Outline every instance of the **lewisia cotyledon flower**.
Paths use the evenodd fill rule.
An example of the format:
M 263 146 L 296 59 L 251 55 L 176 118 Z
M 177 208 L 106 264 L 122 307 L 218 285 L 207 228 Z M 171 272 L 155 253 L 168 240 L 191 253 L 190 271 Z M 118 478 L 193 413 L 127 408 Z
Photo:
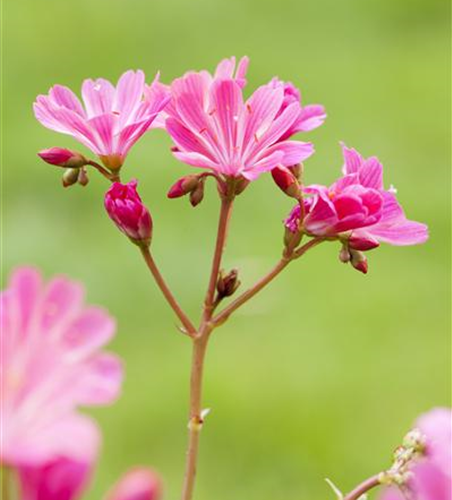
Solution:
M 410 476 L 407 484 L 403 486 L 404 492 L 394 487 L 387 489 L 380 498 L 384 500 L 452 500 L 452 411 L 448 408 L 436 408 L 420 416 L 415 425 L 425 438 L 425 454 L 411 465 Z
M 243 177 L 249 180 L 254 180 L 263 172 L 271 170 L 278 165 L 287 166 L 295 165 L 309 157 L 313 152 L 313 144 L 287 139 L 297 131 L 313 128 L 323 122 L 322 118 L 310 120 L 301 118 L 303 111 L 298 96 L 294 96 L 294 87 L 276 79 L 256 90 L 247 101 L 243 96 L 243 90 L 248 59 L 243 58 L 234 74 L 235 59 L 227 59 L 221 62 L 213 76 L 206 71 L 188 73 L 171 84 L 171 102 L 165 109 L 166 118 L 165 125 L 176 146 L 173 151 L 174 156 L 181 161 L 193 166 L 205 168 L 228 177 Z M 315 115 L 319 110 L 307 111 Z
M 1 294 L 1 390 L 2 440 L 0 454 L 0 463 L 12 467 L 41 467 L 57 459 L 67 457 L 79 464 L 83 470 L 95 458 L 99 439 L 98 428 L 92 420 L 77 411 L 78 406 L 107 405 L 118 396 L 122 379 L 122 365 L 115 355 L 100 350 L 114 334 L 115 322 L 104 309 L 85 305 L 83 286 L 60 276 L 45 283 L 40 273 L 34 268 L 22 267 L 12 273 L 8 286 Z
M 352 247 L 358 250 L 367 250 L 378 245 L 380 241 L 395 245 L 410 245 L 424 243 L 428 237 L 428 230 L 426 224 L 408 220 L 396 197 L 393 189 L 385 190 L 383 183 L 383 167 L 376 157 L 365 159 L 355 150 L 343 146 L 344 161 L 343 176 L 330 187 L 318 185 L 307 186 L 304 191 L 308 196 L 304 199 L 305 215 L 302 228 L 310 235 L 331 238 L 338 237 L 347 239 Z M 297 204 L 284 223 L 291 232 L 297 232 L 300 221 L 300 208 Z
M 157 115 L 164 107 L 170 98 L 164 86 L 159 83 L 157 75 L 153 83 L 145 89 L 145 74 L 141 71 L 128 71 L 120 77 L 116 87 L 106 80 L 100 78 L 96 80 L 87 79 L 83 82 L 82 89 L 83 106 L 77 96 L 67 87 L 56 85 L 51 88 L 48 95 L 39 95 L 34 104 L 35 117 L 47 128 L 70 135 L 94 152 L 109 169 L 116 170 L 122 166 L 130 149 L 136 142 L 151 126 Z M 143 99 L 146 90 L 146 100 Z

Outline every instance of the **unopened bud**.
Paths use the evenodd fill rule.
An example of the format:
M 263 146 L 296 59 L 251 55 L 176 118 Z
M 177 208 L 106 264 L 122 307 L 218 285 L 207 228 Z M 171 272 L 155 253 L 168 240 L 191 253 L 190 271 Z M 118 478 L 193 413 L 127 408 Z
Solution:
M 240 285 L 241 284 L 238 278 L 238 269 L 232 269 L 228 274 L 223 270 L 220 271 L 219 276 L 217 283 L 217 291 L 220 298 L 227 297 L 233 295 Z
M 77 183 L 78 182 L 79 174 L 79 169 L 77 168 L 70 168 L 65 170 L 62 177 L 62 181 L 63 187 L 68 187 Z
M 191 205 L 195 207 L 203 200 L 204 196 L 204 179 L 200 179 L 196 186 L 190 193 L 190 197 L 189 197 Z
M 290 171 L 296 178 L 300 183 L 302 180 L 304 168 L 303 169 L 303 164 L 300 163 L 287 168 L 290 170 Z
M 379 246 L 380 244 L 378 240 L 369 235 L 361 235 L 357 236 L 352 233 L 348 241 L 350 248 L 361 251 L 367 251 L 375 248 Z
M 351 258 L 350 261 L 353 267 L 364 274 L 367 274 L 368 269 L 368 265 L 366 256 L 361 252 L 356 250 L 350 250 L 350 254 Z
M 190 193 L 198 186 L 199 182 L 199 176 L 195 175 L 188 175 L 179 179 L 172 185 L 167 194 L 167 198 L 176 198 L 184 196 Z
M 301 193 L 300 188 L 299 182 L 295 176 L 288 168 L 284 167 L 274 167 L 271 172 L 273 179 L 277 185 L 287 196 L 292 197 L 298 199 Z
M 236 181 L 234 194 L 237 195 L 241 194 L 246 188 L 249 185 L 250 181 L 243 177 L 239 177 Z
M 350 262 L 351 258 L 350 252 L 348 247 L 344 244 L 341 249 L 339 253 L 339 259 L 342 263 L 346 263 Z
M 119 229 L 135 243 L 141 245 L 149 245 L 151 238 L 153 225 L 151 216 L 148 210 L 142 201 L 137 191 L 137 181 L 133 180 L 127 184 L 122 184 L 116 181 L 107 192 L 105 196 L 104 204 L 108 214 Z
M 80 185 L 84 187 L 89 183 L 89 179 L 85 167 L 84 169 L 83 167 L 79 169 L 78 182 Z
M 88 160 L 80 153 L 63 148 L 55 147 L 43 150 L 38 153 L 38 156 L 47 163 L 53 165 L 66 168 L 79 168 L 87 164 Z

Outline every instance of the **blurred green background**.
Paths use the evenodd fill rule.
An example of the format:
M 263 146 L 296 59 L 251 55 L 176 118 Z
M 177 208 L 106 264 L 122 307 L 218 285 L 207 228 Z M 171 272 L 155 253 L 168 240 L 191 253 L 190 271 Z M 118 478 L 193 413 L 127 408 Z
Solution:
M 167 83 L 189 69 L 213 68 L 222 57 L 247 54 L 251 59 L 247 91 L 277 75 L 300 86 L 306 103 L 324 103 L 329 116 L 324 127 L 302 137 L 314 141 L 318 153 L 306 163 L 307 182 L 331 183 L 338 174 L 342 161 L 338 142 L 342 139 L 366 155 L 378 154 L 385 166 L 386 183 L 395 185 L 409 217 L 428 223 L 432 237 L 425 246 L 402 248 L 384 246 L 369 255 L 370 272 L 366 277 L 337 261 L 338 245 L 324 245 L 297 263 L 213 336 L 207 362 L 204 405 L 213 409 L 203 434 L 196 500 L 317 500 L 334 498 L 323 480 L 327 476 L 345 490 L 389 464 L 391 452 L 417 415 L 435 405 L 450 405 L 450 237 L 448 220 L 450 205 L 450 100 L 449 5 L 443 0 L 293 0 L 281 2 L 266 0 L 165 0 L 8 0 L 4 7 L 4 87 L 3 114 L 4 217 L 2 266 L 5 274 L 15 265 L 29 263 L 42 267 L 47 276 L 62 272 L 87 284 L 89 302 L 105 305 L 118 319 L 118 334 L 110 348 L 124 357 L 127 373 L 122 397 L 114 406 L 91 411 L 104 430 L 103 452 L 87 500 L 97 500 L 116 477 L 132 464 L 152 464 L 165 478 L 167 499 L 179 498 L 185 452 L 190 344 L 176 331 L 174 318 L 147 273 L 136 249 L 116 230 L 103 211 L 104 180 L 94 174 L 87 188 L 61 189 L 59 171 L 40 162 L 35 151 L 56 145 L 74 147 L 74 140 L 47 130 L 34 120 L 31 107 L 36 95 L 58 82 L 79 91 L 83 78 L 104 76 L 115 81 L 126 68 L 143 68 L 150 81 L 158 69 Z M 207 279 L 219 201 L 211 184 L 204 202 L 193 210 L 185 199 L 169 201 L 164 193 L 176 178 L 193 170 L 171 158 L 169 140 L 161 130 L 146 135 L 133 149 L 124 168 L 124 178 L 138 177 L 142 195 L 155 218 L 154 254 L 180 301 L 192 315 L 197 315 Z M 274 265 L 281 251 L 282 220 L 292 205 L 265 175 L 238 199 L 224 264 L 239 267 L 245 287 Z

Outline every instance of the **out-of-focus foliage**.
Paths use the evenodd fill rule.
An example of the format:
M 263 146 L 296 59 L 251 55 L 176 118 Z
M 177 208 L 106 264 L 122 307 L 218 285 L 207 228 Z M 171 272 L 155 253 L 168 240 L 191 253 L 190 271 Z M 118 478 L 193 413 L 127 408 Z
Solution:
M 417 414 L 437 404 L 449 404 L 450 304 L 449 163 L 450 159 L 448 9 L 445 1 L 361 0 L 276 1 L 262 0 L 166 0 L 10 0 L 5 4 L 3 146 L 4 189 L 3 271 L 17 264 L 34 263 L 50 274 L 62 272 L 87 284 L 90 302 L 102 303 L 118 318 L 119 333 L 112 347 L 125 359 L 127 375 L 122 399 L 111 408 L 94 411 L 105 433 L 103 453 L 88 500 L 95 500 L 129 464 L 152 464 L 164 474 L 169 499 L 178 498 L 186 440 L 187 401 L 190 342 L 177 332 L 174 319 L 144 268 L 137 250 L 112 224 L 103 210 L 104 179 L 94 175 L 86 188 L 61 189 L 58 169 L 40 162 L 35 151 L 55 145 L 75 147 L 74 141 L 45 129 L 35 121 L 30 107 L 35 97 L 57 82 L 78 90 L 84 78 L 101 76 L 115 80 L 127 68 L 143 68 L 151 80 L 158 69 L 166 83 L 188 69 L 213 68 L 222 57 L 250 55 L 249 89 L 267 81 L 275 74 L 300 86 L 306 103 L 321 102 L 329 112 L 326 124 L 309 135 L 318 153 L 306 163 L 306 181 L 329 183 L 338 175 L 342 161 L 338 141 L 343 140 L 366 155 L 377 154 L 385 165 L 386 183 L 394 183 L 409 217 L 429 224 L 432 238 L 425 246 L 407 248 L 383 247 L 368 254 L 370 271 L 366 277 L 337 261 L 338 245 L 326 244 L 294 265 L 258 298 L 215 334 L 207 362 L 205 405 L 212 408 L 202 438 L 197 500 L 311 499 L 333 498 L 323 479 L 328 476 L 345 489 L 389 463 L 391 451 Z M 154 254 L 184 307 L 196 315 L 207 280 L 206 266 L 211 257 L 218 202 L 213 186 L 209 186 L 204 203 L 193 210 L 185 199 L 167 200 L 164 193 L 176 178 L 193 170 L 174 160 L 169 152 L 170 141 L 162 131 L 150 132 L 129 154 L 123 178 L 139 178 L 142 195 L 152 212 L 155 225 Z M 269 269 L 279 256 L 283 232 L 281 222 L 292 205 L 273 184 L 268 175 L 252 185 L 237 202 L 225 263 L 240 268 L 244 287 Z

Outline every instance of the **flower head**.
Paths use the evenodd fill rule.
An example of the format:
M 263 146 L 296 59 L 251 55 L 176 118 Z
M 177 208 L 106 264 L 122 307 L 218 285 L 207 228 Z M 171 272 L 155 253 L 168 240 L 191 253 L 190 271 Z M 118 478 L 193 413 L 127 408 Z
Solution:
M 334 238 L 347 239 L 352 248 L 359 250 L 366 250 L 378 246 L 378 242 L 384 242 L 394 245 L 411 245 L 425 242 L 428 237 L 427 225 L 407 219 L 392 190 L 385 190 L 383 184 L 383 167 L 376 157 L 365 159 L 355 150 L 343 146 L 345 164 L 343 170 L 344 175 L 331 186 L 311 185 L 303 190 L 309 196 L 304 200 L 305 214 L 303 224 L 304 230 L 310 235 Z M 284 223 L 291 232 L 297 231 L 301 208 L 297 205 L 292 211 Z
M 190 165 L 208 169 L 216 173 L 229 177 L 243 177 L 249 180 L 254 180 L 263 172 L 271 170 L 278 165 L 291 166 L 309 157 L 313 152 L 312 144 L 286 140 L 293 133 L 292 128 L 300 118 L 301 106 L 298 100 L 288 101 L 284 83 L 276 79 L 260 87 L 246 101 L 243 96 L 243 90 L 248 59 L 242 59 L 234 74 L 235 60 L 229 59 L 221 62 L 213 76 L 206 71 L 188 73 L 171 83 L 171 101 L 165 110 L 166 116 L 165 125 L 176 146 L 173 153 L 176 158 Z
M 145 77 L 142 71 L 128 71 L 120 77 L 116 89 L 107 79 L 84 80 L 82 88 L 83 105 L 74 93 L 67 87 L 56 85 L 50 89 L 49 94 L 38 96 L 34 105 L 35 116 L 47 128 L 72 136 L 100 157 L 105 166 L 114 171 L 121 167 L 131 147 L 151 126 L 157 115 L 168 102 L 169 97 L 158 81 L 158 75 L 147 91 L 146 100 L 143 99 L 145 87 Z
M 2 418 L 2 444 L 0 452 L 0 462 L 11 466 L 39 467 L 59 457 L 70 456 L 82 463 L 92 459 L 96 452 L 99 437 L 97 428 L 91 419 L 76 412 L 78 406 L 108 404 L 116 398 L 119 392 L 122 376 L 121 364 L 116 356 L 99 351 L 113 335 L 115 328 L 114 320 L 102 309 L 84 305 L 84 291 L 82 286 L 63 277 L 57 277 L 45 284 L 38 270 L 25 267 L 16 270 L 11 276 L 8 287 L 1 293 L 1 336 L 2 350 L 1 377 L 2 397 L 0 403 Z
M 118 182 L 114 182 L 106 194 L 104 202 L 107 213 L 120 230 L 133 241 L 140 244 L 149 244 L 152 233 L 152 219 L 148 210 L 142 201 L 137 191 L 137 181 L 133 180 L 127 184 L 122 184 Z
M 393 487 L 387 489 L 380 498 L 384 500 L 403 500 L 407 498 L 414 500 L 452 500 L 452 411 L 448 408 L 436 408 L 418 418 L 415 426 L 423 436 L 425 443 L 425 452 L 411 462 L 407 483 L 401 485 L 400 489 Z

